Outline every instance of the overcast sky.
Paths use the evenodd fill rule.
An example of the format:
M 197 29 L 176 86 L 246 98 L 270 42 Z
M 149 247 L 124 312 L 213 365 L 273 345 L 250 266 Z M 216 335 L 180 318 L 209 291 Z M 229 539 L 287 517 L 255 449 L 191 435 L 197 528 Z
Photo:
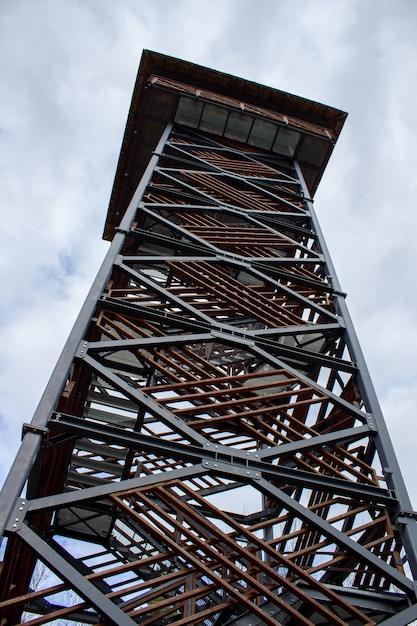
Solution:
M 76 316 L 108 246 L 101 237 L 134 82 L 142 50 L 146 48 L 214 68 L 348 111 L 348 119 L 316 195 L 315 205 L 347 300 L 415 508 L 417 504 L 417 309 L 416 280 L 417 185 L 415 172 L 417 128 L 417 1 L 410 0 L 0 0 L 0 281 L 0 485 L 12 462 L 20 440 L 22 422 L 29 422 Z

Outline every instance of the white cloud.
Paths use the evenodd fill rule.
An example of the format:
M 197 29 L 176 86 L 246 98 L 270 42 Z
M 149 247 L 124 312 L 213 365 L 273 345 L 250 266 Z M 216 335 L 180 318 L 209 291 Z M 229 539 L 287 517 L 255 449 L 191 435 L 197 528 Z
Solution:
M 409 442 L 415 418 L 417 368 L 414 359 L 416 337 L 414 314 L 416 304 L 413 235 L 417 223 L 414 160 L 417 120 L 417 45 L 414 33 L 417 16 L 417 4 L 405 1 L 327 0 L 280 2 L 273 0 L 214 0 L 209 4 L 196 0 L 156 0 L 146 3 L 130 0 L 51 1 L 3 0 L 0 12 L 0 39 L 2 99 L 0 106 L 1 247 L 2 321 L 1 426 L 4 430 L 2 472 L 6 470 L 17 446 L 22 422 L 29 420 L 107 246 L 100 240 L 138 62 L 143 48 L 156 50 L 260 82 L 349 111 L 349 118 L 317 194 L 316 206 L 343 288 L 349 292 L 348 303 L 395 440 L 415 503 L 417 490 L 411 482 L 417 463 Z

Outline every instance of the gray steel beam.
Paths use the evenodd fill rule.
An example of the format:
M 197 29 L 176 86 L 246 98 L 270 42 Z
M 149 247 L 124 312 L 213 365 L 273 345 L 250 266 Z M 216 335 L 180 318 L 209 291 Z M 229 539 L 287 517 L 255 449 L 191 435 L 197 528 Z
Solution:
M 409 625 L 414 624 L 417 619 L 417 605 L 415 604 L 392 616 L 387 619 L 379 623 L 384 626 L 405 626 Z
M 105 287 L 125 238 L 123 232 L 116 232 L 113 240 L 78 316 L 33 417 L 31 424 L 35 426 L 44 427 L 47 422 L 59 399 L 80 342 L 86 331 L 97 306 L 97 302 Z M 24 435 L 22 443 L 9 473 L 4 483 L 0 498 L 0 537 L 3 536 L 5 528 L 13 506 L 22 491 L 32 469 L 36 458 L 41 448 L 43 435 L 27 431 Z M 121 230 L 129 228 L 135 216 L 138 204 L 158 162 L 159 157 L 154 155 L 150 160 L 142 179 L 131 200 L 121 223 Z M 161 151 L 168 138 L 173 125 L 169 123 L 158 144 Z
M 252 353 L 261 357 L 268 363 L 285 370 L 292 375 L 296 377 L 317 391 L 320 395 L 324 395 L 332 402 L 349 413 L 363 423 L 366 421 L 366 416 L 360 409 L 323 387 L 315 381 L 289 365 L 277 357 L 267 352 L 255 344 L 253 340 L 250 345 Z M 243 345 L 246 344 L 244 340 L 234 335 L 234 341 Z M 219 338 L 223 338 L 226 333 L 224 333 L 213 331 L 213 334 Z
M 120 269 L 138 282 L 144 284 L 152 291 L 156 293 L 166 300 L 174 304 L 181 309 L 186 311 L 198 319 L 205 321 L 209 324 L 213 324 L 213 320 L 209 316 L 202 313 L 197 309 L 190 305 L 180 298 L 171 293 L 165 288 L 157 284 L 156 282 L 126 265 L 122 257 L 116 261 Z
M 115 374 L 108 368 L 100 363 L 82 350 L 83 343 L 75 356 L 97 374 L 101 376 L 116 388 L 120 390 L 130 399 L 160 418 L 162 422 L 172 429 L 177 433 L 181 433 L 188 440 L 193 443 L 203 445 L 208 443 L 207 438 L 201 435 L 177 417 L 173 413 L 145 394 L 141 390 L 134 387 Z
M 402 475 L 395 452 L 363 354 L 344 298 L 338 295 L 341 289 L 325 240 L 304 180 L 299 164 L 295 161 L 295 166 L 302 185 L 321 250 L 325 258 L 329 274 L 336 291 L 335 298 L 336 305 L 346 326 L 346 340 L 352 359 L 358 364 L 358 385 L 375 423 L 377 432 L 374 437 L 374 443 L 381 460 L 383 472 L 388 486 L 395 494 L 398 501 L 397 513 L 399 517 L 403 511 L 412 511 L 412 506 Z M 401 521 L 400 532 L 406 551 L 413 577 L 417 580 L 417 520 L 409 516 L 404 516 Z
M 14 534 L 44 563 L 62 580 L 68 583 L 72 588 L 78 594 L 90 605 L 95 608 L 99 615 L 108 620 L 115 626 L 133 626 L 137 623 L 125 613 L 111 600 L 94 585 L 90 582 L 65 559 L 61 556 L 24 523 Z
M 238 328 L 232 328 L 229 333 L 224 331 L 221 324 L 214 323 L 213 326 L 222 330 L 221 336 L 225 344 L 234 345 L 234 334 L 241 335 L 243 339 L 256 342 L 262 349 L 268 349 L 292 360 L 318 363 L 323 366 L 342 371 L 352 373 L 357 371 L 357 367 L 351 363 L 333 356 L 328 356 L 301 348 L 289 346 L 270 340 L 262 334 Z M 135 348 L 156 347 L 167 345 L 171 346 L 213 341 L 213 337 L 218 337 L 214 330 L 207 333 L 200 333 L 193 335 L 169 335 L 157 337 L 146 338 L 117 340 L 96 342 L 89 342 L 85 347 L 87 352 L 112 351 Z M 295 329 L 291 332 L 291 327 L 286 327 L 286 332 L 280 333 L 278 329 L 274 336 L 285 336 L 299 334 Z M 317 333 L 316 328 L 312 325 L 303 328 L 304 332 Z
M 27 502 L 27 513 L 40 513 L 55 510 L 96 500 L 101 500 L 105 497 L 140 488 L 150 487 L 156 485 L 162 485 L 168 482 L 179 480 L 185 480 L 206 474 L 207 470 L 200 464 L 196 463 L 191 466 L 186 467 L 161 474 L 156 474 L 129 479 L 114 483 L 114 482 L 74 491 L 65 492 L 33 499 Z
M 295 499 L 287 495 L 283 491 L 264 479 L 262 477 L 257 483 L 258 488 L 263 492 L 283 504 L 286 509 L 294 513 L 300 518 L 318 530 L 337 544 L 352 554 L 360 561 L 369 565 L 370 568 L 381 574 L 401 589 L 409 594 L 411 598 L 415 601 L 415 584 L 407 577 L 352 539 L 347 535 L 340 531 L 327 521 L 304 506 Z
M 356 499 L 365 499 L 370 503 L 388 504 L 392 505 L 395 501 L 389 491 L 375 486 L 363 483 L 356 483 L 343 479 L 273 464 L 259 460 L 259 453 L 249 453 L 218 444 L 214 445 L 207 441 L 202 447 L 184 444 L 180 444 L 101 424 L 81 418 L 61 414 L 55 419 L 51 419 L 50 423 L 51 427 L 55 426 L 67 432 L 114 443 L 138 451 L 153 451 L 158 450 L 170 457 L 190 462 L 203 463 L 204 468 L 220 475 L 232 475 L 247 480 L 264 476 L 271 480 L 279 481 L 285 484 L 313 489 L 318 488 L 330 493 L 352 497 Z M 276 457 L 280 456 L 282 446 L 276 446 Z

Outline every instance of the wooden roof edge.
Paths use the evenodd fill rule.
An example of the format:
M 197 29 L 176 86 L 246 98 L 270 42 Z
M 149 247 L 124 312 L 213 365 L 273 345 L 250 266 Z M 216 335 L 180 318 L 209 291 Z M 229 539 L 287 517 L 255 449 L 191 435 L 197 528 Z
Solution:
M 142 54 L 134 87 L 126 125 L 113 185 L 104 229 L 103 238 L 109 240 L 115 227 L 119 225 L 123 212 L 123 195 L 126 177 L 135 147 L 140 139 L 137 134 L 149 78 L 154 74 L 174 79 L 199 88 L 205 88 L 256 105 L 319 125 L 329 130 L 335 144 L 348 114 L 344 111 L 273 88 L 174 57 L 145 49 Z

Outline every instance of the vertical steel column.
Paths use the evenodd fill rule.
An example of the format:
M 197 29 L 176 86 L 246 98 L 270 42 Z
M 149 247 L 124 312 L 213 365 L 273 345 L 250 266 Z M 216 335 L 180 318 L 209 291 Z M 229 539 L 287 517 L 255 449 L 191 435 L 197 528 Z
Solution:
M 387 483 L 398 503 L 394 515 L 394 520 L 398 523 L 401 535 L 407 550 L 411 570 L 415 579 L 417 579 L 417 521 L 412 511 L 412 506 L 385 421 L 378 400 L 349 311 L 333 264 L 311 199 L 299 164 L 295 162 L 296 170 L 300 180 L 313 223 L 335 292 L 334 296 L 337 309 L 346 327 L 346 341 L 353 359 L 358 364 L 358 385 L 369 409 L 368 410 L 376 431 L 373 437 L 375 445 L 382 462 L 382 468 Z
M 0 496 L 0 538 L 4 535 L 5 528 L 31 471 L 35 465 L 36 459 L 42 444 L 48 422 L 60 396 L 78 348 L 90 323 L 100 295 L 103 291 L 118 255 L 125 239 L 125 232 L 129 229 L 136 212 L 138 204 L 158 162 L 161 153 L 172 129 L 172 124 L 168 124 L 159 142 L 155 153 L 151 158 L 142 179 L 131 200 L 120 225 L 119 231 L 115 233 L 113 240 L 78 316 L 43 394 L 29 427 L 24 429 L 20 448 L 3 486 Z

